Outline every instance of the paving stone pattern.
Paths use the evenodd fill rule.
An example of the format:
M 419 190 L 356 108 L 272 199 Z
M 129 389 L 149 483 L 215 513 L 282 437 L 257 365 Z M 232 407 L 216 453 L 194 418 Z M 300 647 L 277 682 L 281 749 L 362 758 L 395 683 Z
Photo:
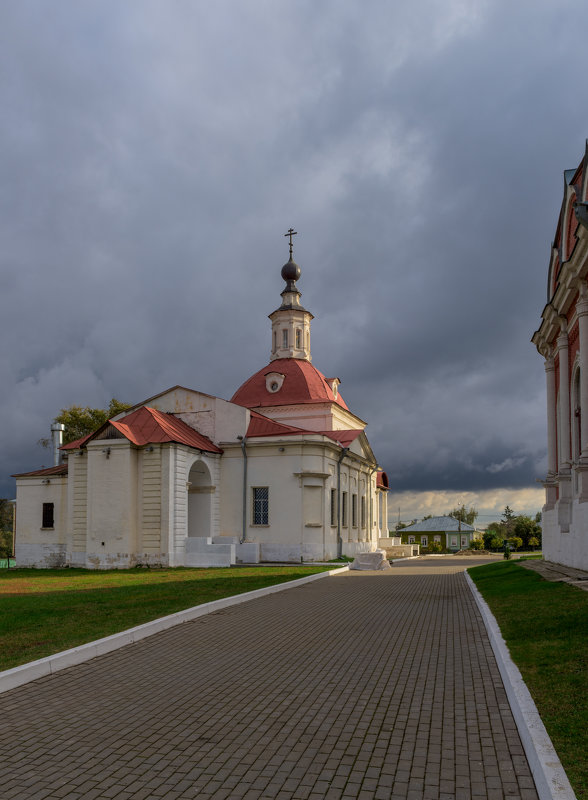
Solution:
M 475 798 L 537 800 L 536 792 L 484 627 L 462 573 L 436 567 L 424 569 L 415 566 L 376 574 L 346 573 L 216 612 L 0 696 L 0 797 L 4 800 L 69 800 L 169 798 L 280 798 L 296 800 L 330 798 L 442 800 Z

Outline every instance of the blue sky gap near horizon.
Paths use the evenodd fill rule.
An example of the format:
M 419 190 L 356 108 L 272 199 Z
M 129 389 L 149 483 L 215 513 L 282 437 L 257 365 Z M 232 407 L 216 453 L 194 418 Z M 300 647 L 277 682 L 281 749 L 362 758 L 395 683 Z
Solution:
M 51 456 L 36 445 L 62 407 L 74 404 L 105 407 L 112 396 L 132 404 L 178 383 L 229 399 L 242 382 L 269 360 L 269 314 L 279 303 L 281 265 L 288 259 L 287 228 L 295 227 L 294 255 L 301 268 L 302 303 L 312 312 L 312 361 L 324 374 L 340 376 L 342 394 L 350 408 L 369 423 L 366 433 L 391 484 L 390 520 L 444 513 L 461 501 L 497 516 L 507 503 L 522 514 L 540 510 L 546 462 L 545 382 L 542 360 L 529 342 L 544 306 L 549 255 L 562 197 L 563 171 L 580 163 L 588 133 L 588 115 L 579 85 L 588 7 L 567 1 L 416 0 L 410 4 L 340 0 L 180 2 L 89 0 L 79 3 L 22 0 L 0 7 L 0 129 L 1 377 L 0 496 L 14 496 L 12 474 L 48 464 Z

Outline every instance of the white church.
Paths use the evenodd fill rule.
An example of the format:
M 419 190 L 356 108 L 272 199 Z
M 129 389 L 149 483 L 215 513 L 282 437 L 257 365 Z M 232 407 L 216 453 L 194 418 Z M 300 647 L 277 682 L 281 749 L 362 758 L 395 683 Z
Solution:
M 228 401 L 178 385 L 140 402 L 82 439 L 60 447 L 61 426 L 53 425 L 57 456 L 55 466 L 16 475 L 16 556 L 17 566 L 111 568 L 136 566 L 226 566 L 237 563 L 322 561 L 376 550 L 379 538 L 387 536 L 387 476 L 380 468 L 365 434 L 366 423 L 349 410 L 339 391 L 339 378 L 326 378 L 311 362 L 310 331 L 312 314 L 301 305 L 297 283 L 301 270 L 292 258 L 292 234 L 290 229 L 290 258 L 280 272 L 285 283 L 281 305 L 271 313 L 271 354 L 269 363 L 248 379 Z

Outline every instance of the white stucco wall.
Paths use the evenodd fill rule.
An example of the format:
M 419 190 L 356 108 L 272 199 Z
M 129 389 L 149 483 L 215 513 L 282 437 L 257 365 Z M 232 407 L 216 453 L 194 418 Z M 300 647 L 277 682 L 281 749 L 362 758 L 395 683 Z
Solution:
M 15 549 L 17 566 L 45 568 L 64 566 L 66 562 L 67 514 L 67 477 L 29 477 L 16 479 L 16 532 Z M 54 528 L 42 528 L 43 503 L 54 503 Z
M 571 507 L 571 522 L 568 533 L 561 533 L 558 521 L 558 506 L 542 512 L 542 551 L 546 560 L 588 571 L 588 503 L 581 503 L 577 500 L 573 500 Z

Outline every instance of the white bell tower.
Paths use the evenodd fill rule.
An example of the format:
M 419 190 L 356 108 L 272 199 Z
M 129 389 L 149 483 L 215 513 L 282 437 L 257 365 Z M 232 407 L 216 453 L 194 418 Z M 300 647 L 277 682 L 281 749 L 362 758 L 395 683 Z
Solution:
M 272 325 L 272 337 L 271 360 L 289 358 L 311 361 L 310 346 L 310 323 L 314 316 L 300 304 L 301 294 L 296 285 L 301 273 L 300 268 L 293 259 L 293 248 L 292 237 L 298 233 L 291 228 L 285 235 L 289 237 L 290 241 L 289 245 L 290 253 L 289 261 L 282 267 L 281 276 L 286 282 L 286 288 L 281 292 L 282 302 L 280 307 L 269 315 Z

